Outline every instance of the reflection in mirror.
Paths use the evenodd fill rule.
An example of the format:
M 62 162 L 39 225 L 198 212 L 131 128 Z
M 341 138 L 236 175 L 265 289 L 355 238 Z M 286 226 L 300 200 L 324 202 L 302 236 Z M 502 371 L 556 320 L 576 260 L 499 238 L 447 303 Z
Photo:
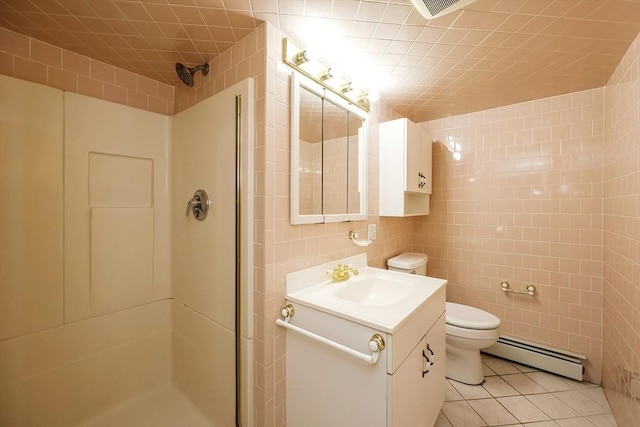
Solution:
M 348 138 L 349 112 L 326 100 L 323 104 L 323 115 L 322 119 L 323 137 L 322 145 L 323 149 L 323 213 L 329 215 L 347 213 L 348 192 L 348 171 L 349 155 Z
M 359 117 L 353 114 L 349 114 L 348 131 L 348 153 L 347 176 L 348 189 L 347 208 L 346 212 L 350 214 L 356 214 L 360 212 L 362 195 L 361 183 L 359 180 L 359 171 L 362 166 L 360 165 L 361 157 L 367 154 L 359 152 L 362 146 L 363 130 L 363 120 Z
M 300 106 L 299 147 L 299 209 L 300 215 L 322 215 L 322 98 L 302 86 L 300 90 Z
M 290 220 L 292 224 L 302 224 L 362 220 L 366 220 L 366 123 L 367 113 L 325 88 L 293 72 L 292 76 L 291 123 L 291 211 Z

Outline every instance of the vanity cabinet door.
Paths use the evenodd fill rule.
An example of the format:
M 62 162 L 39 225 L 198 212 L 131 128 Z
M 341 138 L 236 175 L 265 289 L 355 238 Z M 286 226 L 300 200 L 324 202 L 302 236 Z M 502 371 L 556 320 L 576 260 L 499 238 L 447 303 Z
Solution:
M 432 145 L 426 134 L 419 125 L 406 120 L 405 123 L 405 140 L 403 141 L 406 146 L 405 149 L 406 173 L 405 180 L 405 191 L 410 192 L 426 194 L 431 194 L 432 190 Z
M 397 427 L 430 426 L 434 425 L 444 401 L 445 391 L 445 326 L 444 314 L 436 322 L 422 340 L 417 344 L 397 370 L 389 378 L 389 427 Z

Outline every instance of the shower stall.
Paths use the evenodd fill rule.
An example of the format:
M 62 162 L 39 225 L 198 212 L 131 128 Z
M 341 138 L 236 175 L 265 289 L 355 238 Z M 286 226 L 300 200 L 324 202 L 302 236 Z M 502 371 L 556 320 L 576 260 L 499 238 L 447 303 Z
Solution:
M 172 117 L 144 111 L 0 75 L 0 180 L 0 425 L 8 427 L 68 426 L 207 427 L 250 425 L 252 331 L 251 324 L 252 163 L 252 80 L 245 80 Z M 206 217 L 198 210 L 208 208 Z

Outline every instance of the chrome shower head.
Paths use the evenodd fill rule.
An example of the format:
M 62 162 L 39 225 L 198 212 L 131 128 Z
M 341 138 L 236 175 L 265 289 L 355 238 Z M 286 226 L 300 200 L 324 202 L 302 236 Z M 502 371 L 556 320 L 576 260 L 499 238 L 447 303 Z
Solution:
M 207 75 L 209 71 L 209 64 L 207 63 L 193 67 L 193 68 L 185 66 L 181 63 L 176 63 L 175 66 L 176 71 L 181 81 L 186 85 L 190 87 L 194 87 L 194 74 L 198 71 L 202 71 L 203 75 Z

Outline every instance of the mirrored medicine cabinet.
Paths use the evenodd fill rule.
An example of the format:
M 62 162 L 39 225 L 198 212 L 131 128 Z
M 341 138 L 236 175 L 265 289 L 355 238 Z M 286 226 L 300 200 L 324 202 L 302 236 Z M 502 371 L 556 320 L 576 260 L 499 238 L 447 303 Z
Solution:
M 291 171 L 290 220 L 291 224 L 305 224 L 365 220 L 367 216 L 366 182 L 367 170 L 366 166 L 367 150 L 367 113 L 336 94 L 297 72 L 293 72 L 291 82 Z

